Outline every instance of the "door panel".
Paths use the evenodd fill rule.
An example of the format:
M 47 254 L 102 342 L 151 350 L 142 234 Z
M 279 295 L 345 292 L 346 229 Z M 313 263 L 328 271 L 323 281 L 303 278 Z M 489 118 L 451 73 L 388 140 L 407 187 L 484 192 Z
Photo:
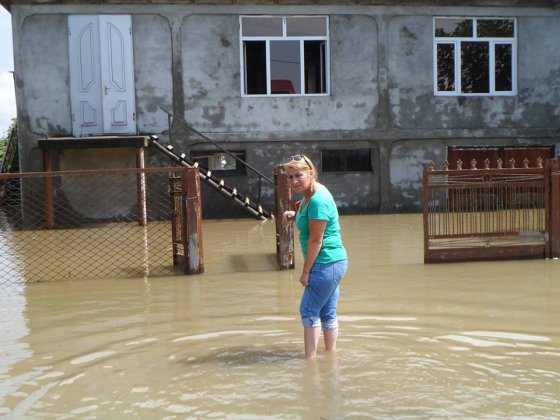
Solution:
M 97 17 L 88 15 L 69 16 L 69 38 L 71 97 L 73 129 L 73 134 L 77 136 L 103 133 L 101 84 L 101 75 L 99 59 L 100 49 Z
M 71 15 L 69 19 L 70 43 L 71 100 L 72 104 L 73 134 L 76 136 L 98 134 L 123 134 L 136 132 L 134 78 L 131 26 L 131 17 L 127 15 Z
M 103 107 L 104 129 L 106 133 L 134 133 L 136 128 L 134 118 L 135 105 L 133 59 L 132 52 L 131 17 L 127 15 L 99 16 L 101 37 L 100 41 L 102 54 L 101 61 L 103 92 Z

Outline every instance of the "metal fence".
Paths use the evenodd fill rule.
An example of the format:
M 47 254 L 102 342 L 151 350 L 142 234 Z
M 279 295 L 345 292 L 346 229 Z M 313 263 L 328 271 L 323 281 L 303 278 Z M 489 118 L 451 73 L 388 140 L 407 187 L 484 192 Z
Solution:
M 5 187 L 0 198 L 0 284 L 81 278 L 136 277 L 183 273 L 174 266 L 172 219 L 174 214 L 173 197 L 170 193 L 170 178 L 180 176 L 182 168 L 150 168 L 40 173 L 12 174 L 0 175 Z
M 487 161 L 484 168 L 477 170 L 475 161 L 470 169 L 462 169 L 460 163 L 453 171 L 445 162 L 443 170 L 436 170 L 432 164 L 424 165 L 424 253 L 426 262 L 521 258 L 540 258 L 557 256 L 558 228 L 560 221 L 558 210 L 558 159 L 548 159 L 544 168 L 540 160 L 537 167 L 529 168 L 526 163 L 523 168 L 502 168 L 500 163 L 497 168 L 490 168 Z

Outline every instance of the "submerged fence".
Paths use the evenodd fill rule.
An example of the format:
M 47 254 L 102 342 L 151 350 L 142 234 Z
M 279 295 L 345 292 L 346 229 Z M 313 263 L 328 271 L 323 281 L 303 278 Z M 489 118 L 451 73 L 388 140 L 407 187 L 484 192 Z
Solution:
M 425 164 L 423 176 L 424 210 L 424 262 L 460 261 L 498 259 L 559 257 L 560 251 L 560 213 L 559 209 L 560 191 L 560 164 L 558 159 L 548 159 L 544 165 L 541 159 L 537 161 L 537 167 L 529 168 L 527 160 L 521 168 L 515 168 L 515 162 L 509 162 L 509 168 L 504 168 L 499 160 L 494 168 L 490 168 L 490 162 L 485 161 L 483 169 L 477 169 L 476 161 L 471 162 L 471 169 L 462 169 L 462 162 L 458 161 L 455 169 L 450 169 L 446 161 L 443 170 L 436 170 L 433 163 Z
M 177 272 L 178 251 L 186 251 L 175 242 L 185 231 L 172 222 L 179 220 L 175 203 L 182 201 L 171 190 L 170 179 L 180 179 L 185 169 L 179 168 L 149 168 L 145 169 L 125 169 L 0 175 L 5 187 L 0 199 L 0 284 L 81 278 L 128 277 L 167 275 Z

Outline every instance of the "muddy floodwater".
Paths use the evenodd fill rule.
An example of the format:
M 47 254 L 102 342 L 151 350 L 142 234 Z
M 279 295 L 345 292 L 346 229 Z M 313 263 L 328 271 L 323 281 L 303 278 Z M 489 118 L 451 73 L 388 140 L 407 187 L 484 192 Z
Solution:
M 351 216 L 341 217 L 343 236 L 349 255 L 349 271 L 342 283 L 339 309 L 340 335 L 337 354 L 320 352 L 316 361 L 303 360 L 303 340 L 298 311 L 301 288 L 298 281 L 302 259 L 298 252 L 295 271 L 275 271 L 274 223 L 248 220 L 204 221 L 205 274 L 197 276 L 185 276 L 62 281 L 2 286 L 0 298 L 0 417 L 19 418 L 162 418 L 316 419 L 409 418 L 560 418 L 560 260 L 543 260 L 423 265 L 421 214 Z

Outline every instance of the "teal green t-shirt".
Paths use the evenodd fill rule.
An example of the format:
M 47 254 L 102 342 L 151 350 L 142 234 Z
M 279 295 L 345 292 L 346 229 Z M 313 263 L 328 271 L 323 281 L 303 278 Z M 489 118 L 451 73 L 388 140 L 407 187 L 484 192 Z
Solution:
M 318 220 L 327 221 L 324 233 L 322 245 L 318 256 L 315 261 L 319 263 L 328 263 L 347 259 L 347 254 L 342 242 L 340 231 L 338 212 L 334 199 L 330 193 L 326 188 L 321 186 L 313 194 L 306 206 L 304 197 L 296 214 L 296 224 L 300 232 L 299 239 L 304 257 L 306 256 L 308 239 L 309 239 L 309 220 Z

